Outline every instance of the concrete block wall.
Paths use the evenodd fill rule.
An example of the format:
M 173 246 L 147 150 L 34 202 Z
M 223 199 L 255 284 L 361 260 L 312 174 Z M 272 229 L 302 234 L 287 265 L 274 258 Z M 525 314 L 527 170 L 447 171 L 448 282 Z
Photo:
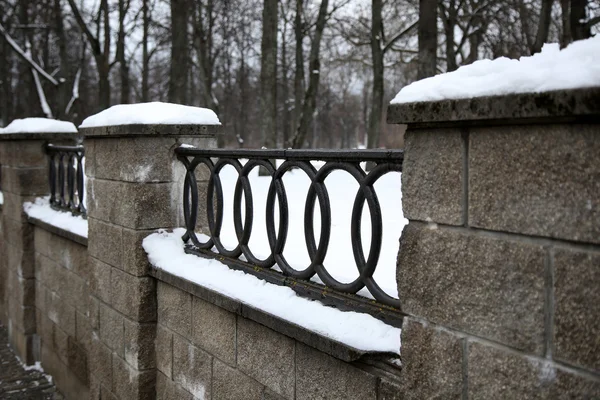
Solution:
M 88 363 L 91 335 L 91 322 L 94 310 L 90 309 L 88 256 L 86 245 L 47 230 L 44 226 L 36 225 L 34 231 L 36 334 L 39 338 L 39 358 L 45 371 L 51 375 L 62 393 L 69 399 L 86 399 L 89 394 L 89 367 Z M 81 238 L 81 242 L 85 242 L 85 238 Z
M 159 279 L 157 289 L 157 320 L 156 353 L 157 378 L 156 389 L 157 399 L 211 399 L 215 400 L 310 399 L 390 400 L 403 398 L 394 375 L 360 362 L 345 362 L 302 342 L 243 316 L 232 307 L 226 297 L 217 295 L 210 302 L 187 291 L 184 286 L 175 286 Z
M 600 88 L 591 89 L 461 100 L 393 105 L 388 111 L 388 122 L 407 124 L 402 182 L 404 215 L 410 220 L 402 235 L 397 268 L 397 281 L 403 312 L 407 313 L 402 332 L 403 387 L 410 398 L 600 398 L 600 191 Z

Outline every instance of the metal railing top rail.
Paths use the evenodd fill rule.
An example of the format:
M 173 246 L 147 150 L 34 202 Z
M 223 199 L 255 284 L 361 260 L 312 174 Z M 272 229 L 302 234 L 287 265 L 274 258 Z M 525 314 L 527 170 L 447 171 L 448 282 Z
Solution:
M 401 326 L 400 300 L 389 295 L 375 282 L 373 275 L 378 264 L 382 243 L 382 211 L 373 185 L 382 176 L 389 172 L 402 172 L 403 154 L 402 150 L 254 150 L 200 149 L 189 147 L 179 147 L 174 151 L 186 169 L 183 198 L 183 204 L 186 232 L 183 238 L 188 253 L 217 258 L 231 267 L 248 272 L 274 283 L 289 286 L 301 295 L 314 298 L 342 309 L 366 312 L 393 325 Z M 341 282 L 331 275 L 324 264 L 331 236 L 331 207 L 324 179 L 337 169 L 350 174 L 360 184 L 354 199 L 350 231 L 353 255 L 359 274 L 352 282 Z M 304 208 L 304 237 L 311 264 L 302 270 L 293 268 L 283 254 L 289 229 L 289 210 L 283 176 L 291 168 L 300 168 L 311 180 Z M 258 259 L 248 246 L 252 230 L 254 217 L 252 187 L 248 174 L 256 167 L 264 168 L 272 178 L 268 191 L 266 206 L 266 228 L 270 254 L 267 258 Z M 232 249 L 226 249 L 222 242 L 221 231 L 223 224 L 223 187 L 219 173 L 227 165 L 232 166 L 238 174 L 233 196 L 233 221 L 238 245 Z M 196 231 L 200 198 L 196 171 L 197 165 L 205 165 L 210 173 L 206 188 L 205 206 L 209 233 L 207 241 L 201 242 Z M 362 212 L 366 202 L 371 218 L 371 240 L 368 256 L 364 254 L 361 235 Z M 314 212 L 318 198 L 321 220 L 319 242 L 315 241 Z M 375 300 L 355 295 L 358 291 L 366 287 Z M 368 173 L 359 166 L 365 160 L 376 164 Z M 279 210 L 279 222 L 276 228 L 275 207 L 276 200 Z M 326 161 L 318 170 L 310 161 Z M 275 166 L 273 159 L 285 159 L 279 167 Z M 309 281 L 316 275 L 320 278 L 321 284 Z M 277 265 L 282 273 L 271 269 Z M 243 165 L 239 159 L 249 159 Z
M 59 145 L 49 144 L 45 146 L 48 157 L 48 178 L 50 193 L 50 204 L 52 208 L 64 211 L 69 211 L 74 215 L 80 215 L 86 218 L 87 212 L 84 202 L 84 196 L 85 190 L 83 161 L 85 153 L 83 145 Z

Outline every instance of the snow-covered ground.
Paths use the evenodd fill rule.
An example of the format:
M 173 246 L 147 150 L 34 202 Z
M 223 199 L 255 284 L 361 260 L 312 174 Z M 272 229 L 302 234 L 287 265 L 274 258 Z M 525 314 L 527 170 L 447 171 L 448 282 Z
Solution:
M 325 306 L 321 303 L 300 297 L 291 288 L 271 284 L 245 273 L 231 269 L 219 261 L 206 259 L 185 253 L 181 239 L 184 229 L 180 228 L 171 233 L 164 232 L 154 233 L 144 239 L 143 246 L 152 264 L 157 267 L 207 288 L 211 289 L 249 305 L 359 350 L 370 352 L 389 352 L 399 354 L 400 348 L 400 329 L 389 326 L 369 315 L 355 312 L 343 312 L 337 309 Z
M 79 127 L 84 128 L 136 124 L 148 124 L 175 125 L 179 124 L 220 125 L 220 122 L 215 112 L 210 109 L 169 103 L 157 102 L 116 105 L 85 119 Z
M 442 74 L 415 82 L 401 89 L 390 104 L 468 98 L 516 93 L 541 92 L 564 89 L 569 89 L 600 86 L 600 34 L 589 39 L 574 42 L 562 50 L 557 43 L 545 44 L 541 52 L 529 57 L 522 57 L 518 60 L 501 57 L 494 60 L 480 60 L 449 73 Z
M 350 282 L 357 278 L 359 274 L 353 256 L 350 232 L 351 214 L 354 201 L 359 185 L 349 173 L 335 170 L 325 181 L 330 200 L 332 215 L 332 221 L 330 243 L 324 265 L 332 276 L 342 282 Z M 397 297 L 396 273 L 396 260 L 401 233 L 403 228 L 408 222 L 402 214 L 401 191 L 401 175 L 394 172 L 382 176 L 374 185 L 382 211 L 383 219 L 383 240 L 380 259 L 374 275 L 375 280 L 384 291 L 393 297 Z M 305 242 L 303 221 L 306 196 L 310 185 L 310 180 L 302 170 L 291 170 L 283 176 L 289 207 L 289 227 L 284 256 L 290 265 L 297 270 L 302 270 L 311 264 Z M 253 229 L 249 244 L 250 249 L 257 258 L 266 259 L 270 253 L 266 230 L 266 199 L 271 177 L 258 176 L 258 168 L 254 168 L 250 174 L 253 197 L 254 216 Z M 232 166 L 225 166 L 220 173 L 224 195 L 224 220 L 221 236 L 222 243 L 228 249 L 233 249 L 238 243 L 233 224 L 233 194 L 238 174 Z M 361 227 L 364 253 L 367 258 L 371 239 L 371 225 L 368 207 L 365 203 Z M 315 242 L 319 243 L 320 225 L 320 213 L 318 202 L 315 207 Z M 371 297 L 365 287 L 359 294 Z M 276 208 L 275 221 L 278 227 L 278 208 Z M 312 162 L 318 168 L 322 163 Z M 313 280 L 321 282 L 316 274 Z

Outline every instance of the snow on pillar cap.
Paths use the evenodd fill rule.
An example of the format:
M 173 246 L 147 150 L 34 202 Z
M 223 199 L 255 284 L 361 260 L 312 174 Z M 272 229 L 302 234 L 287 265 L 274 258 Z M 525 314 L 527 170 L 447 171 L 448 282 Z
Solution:
M 146 103 L 115 105 L 99 113 L 86 118 L 80 126 L 80 128 L 93 128 L 113 126 L 134 125 L 222 125 L 214 111 L 206 108 L 187 106 L 169 103 L 155 102 Z
M 74 124 L 70 122 L 44 118 L 26 118 L 22 119 L 14 119 L 6 128 L 0 128 L 0 134 L 16 134 L 49 133 L 71 133 L 75 134 L 78 133 L 77 129 Z

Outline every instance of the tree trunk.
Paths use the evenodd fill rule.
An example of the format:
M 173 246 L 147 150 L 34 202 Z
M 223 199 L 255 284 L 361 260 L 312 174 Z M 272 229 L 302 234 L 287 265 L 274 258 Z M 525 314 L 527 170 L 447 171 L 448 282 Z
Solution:
M 436 75 L 437 29 L 437 0 L 420 0 L 418 31 L 418 80 Z
M 283 26 L 281 51 L 282 75 L 282 89 L 283 105 L 282 138 L 283 147 L 288 142 L 289 138 L 290 122 L 289 99 L 288 65 L 287 54 L 286 35 L 287 37 L 287 24 L 284 20 Z
M 309 64 L 309 71 L 310 75 L 308 88 L 305 94 L 302 109 L 299 125 L 292 141 L 292 148 L 301 148 L 303 145 L 316 108 L 316 97 L 318 89 L 320 77 L 320 60 L 319 56 L 320 50 L 320 43 L 322 38 L 322 34 L 326 23 L 326 19 L 328 4 L 328 0 L 322 0 L 318 16 L 311 48 Z
M 457 12 L 455 2 L 454 0 L 450 0 L 447 10 L 445 8 L 442 2 L 440 2 L 439 6 L 441 13 L 441 18 L 443 23 L 446 40 L 445 42 L 446 56 L 447 72 L 455 71 L 458 68 L 456 60 L 456 51 L 454 39 L 454 32 L 457 21 Z
M 542 0 L 542 4 L 538 26 L 536 37 L 535 41 L 531 49 L 531 53 L 534 54 L 540 52 L 544 43 L 547 41 L 551 19 L 551 15 L 553 0 Z
M 261 44 L 261 69 L 260 76 L 261 92 L 259 101 L 260 105 L 261 127 L 263 136 L 262 141 L 263 145 L 268 148 L 276 148 L 277 140 L 276 120 L 277 116 L 276 107 L 277 77 L 276 73 L 277 61 L 277 34 L 278 12 L 278 0 L 264 0 L 264 5 L 262 17 L 263 23 L 263 28 Z
M 118 4 L 119 12 L 119 27 L 117 45 L 117 60 L 119 63 L 120 68 L 121 92 L 120 104 L 128 104 L 130 101 L 129 69 L 126 61 L 125 52 L 125 29 L 124 22 L 127 10 L 125 4 L 125 0 L 119 0 Z
M 303 0 L 296 0 L 296 13 L 294 22 L 295 46 L 295 64 L 294 87 L 294 108 L 292 130 L 295 133 L 300 118 L 301 112 L 302 101 L 305 89 L 303 45 L 303 40 L 304 36 L 302 22 Z
M 148 36 L 150 17 L 149 19 L 148 0 L 143 0 L 142 6 L 143 22 L 142 52 L 142 79 L 141 96 L 142 102 L 149 102 L 149 65 L 148 42 Z
M 171 59 L 169 89 L 168 97 L 170 102 L 175 103 L 184 104 L 188 104 L 187 87 L 189 70 L 188 63 L 188 39 L 187 35 L 188 17 L 189 8 L 187 0 L 171 0 L 171 26 L 176 28 L 171 30 Z
M 562 15 L 561 13 L 562 30 L 561 32 L 560 45 L 562 49 L 572 42 L 571 30 L 570 21 L 570 0 L 560 0 Z
M 367 135 L 367 148 L 376 148 L 378 144 L 381 127 L 381 117 L 383 106 L 384 84 L 384 67 L 383 52 L 381 44 L 382 40 L 382 0 L 372 0 L 371 46 L 371 50 L 373 67 L 373 81 L 372 104 Z
M 54 16 L 56 27 L 55 33 L 58 39 L 60 69 L 60 73 L 59 77 L 66 81 L 69 76 L 69 72 L 68 68 L 69 66 L 67 48 L 67 42 L 64 28 L 64 24 L 62 12 L 61 0 L 54 0 Z M 69 100 L 69 86 L 63 83 L 58 88 L 58 96 L 56 118 L 61 119 L 66 112 L 66 107 Z
M 570 17 L 571 36 L 574 41 L 579 40 L 586 39 L 591 37 L 591 30 L 585 22 L 586 16 L 586 10 L 587 0 L 571 0 Z

